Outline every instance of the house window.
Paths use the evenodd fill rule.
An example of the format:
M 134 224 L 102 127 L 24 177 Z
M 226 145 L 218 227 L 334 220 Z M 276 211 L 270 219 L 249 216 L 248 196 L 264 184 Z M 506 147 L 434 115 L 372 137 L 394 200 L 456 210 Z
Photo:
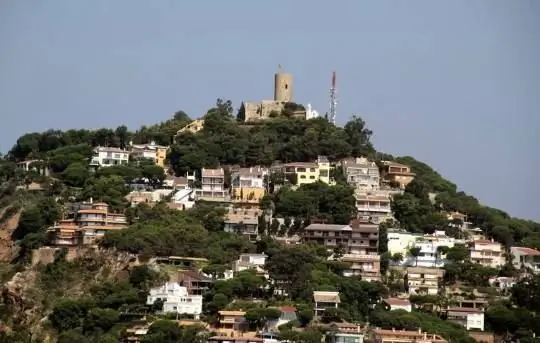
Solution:
M 315 177 L 316 176 L 312 175 L 308 178 L 313 179 L 315 179 Z
M 301 180 L 302 179 L 306 179 L 306 175 L 300 175 Z

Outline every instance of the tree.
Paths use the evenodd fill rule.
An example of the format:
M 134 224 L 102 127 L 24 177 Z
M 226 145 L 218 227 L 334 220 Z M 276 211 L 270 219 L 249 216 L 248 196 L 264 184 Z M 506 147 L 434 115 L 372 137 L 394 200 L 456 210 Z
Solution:
M 512 288 L 511 293 L 511 298 L 514 303 L 518 306 L 528 309 L 537 313 L 540 313 L 540 275 L 534 275 L 520 281 Z
M 355 157 L 370 156 L 374 154 L 375 150 L 372 145 L 370 141 L 373 132 L 367 128 L 366 122 L 359 117 L 353 116 L 350 121 L 345 124 L 344 130 L 347 135 L 347 141 L 352 148 L 351 155 Z
M 244 316 L 250 327 L 257 330 L 265 326 L 266 322 L 269 320 L 278 319 L 281 315 L 281 311 L 276 308 L 254 308 L 248 310 Z
M 87 300 L 83 300 L 65 299 L 54 307 L 50 317 L 51 323 L 53 327 L 60 331 L 65 331 L 79 327 L 83 324 L 83 320 L 92 306 L 92 303 Z
M 438 246 L 436 250 L 436 259 L 437 261 L 441 259 L 442 257 L 448 253 L 449 249 L 447 246 Z
M 417 266 L 418 258 L 420 255 L 421 250 L 420 247 L 411 247 L 408 252 L 409 253 L 407 254 L 415 260 L 415 266 Z
M 62 172 L 61 176 L 65 183 L 70 186 L 77 187 L 83 187 L 90 175 L 88 168 L 89 167 L 81 162 L 76 162 L 71 164 Z
M 465 261 L 469 256 L 469 251 L 467 247 L 461 244 L 457 244 L 453 247 L 448 249 L 446 253 L 446 259 L 451 262 L 456 262 L 456 263 Z
M 401 260 L 402 262 L 404 258 L 403 254 L 398 252 L 398 253 L 393 254 L 390 259 L 395 265 L 397 265 L 401 263 Z
M 166 176 L 163 167 L 157 165 L 151 164 L 153 165 L 146 165 L 142 167 L 142 176 L 149 181 L 150 184 L 154 187 L 156 187 L 162 184 Z

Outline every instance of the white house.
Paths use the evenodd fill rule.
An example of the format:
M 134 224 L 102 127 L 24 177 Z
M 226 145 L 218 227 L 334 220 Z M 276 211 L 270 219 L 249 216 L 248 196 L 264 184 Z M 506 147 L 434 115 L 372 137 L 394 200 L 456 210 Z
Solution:
M 481 309 L 475 308 L 466 308 L 461 307 L 457 308 L 449 308 L 447 311 L 447 316 L 448 320 L 462 325 L 468 330 L 472 329 L 477 330 L 484 331 L 484 313 Z
M 510 289 L 517 283 L 517 279 L 513 277 L 494 277 L 489 279 L 489 285 L 497 288 L 501 291 L 505 291 Z
M 197 320 L 202 312 L 202 295 L 189 295 L 186 287 L 181 286 L 175 282 L 166 282 L 163 286 L 154 288 L 151 289 L 147 298 L 147 305 L 152 305 L 159 300 L 163 301 L 163 306 L 162 311 L 166 313 L 173 313 L 193 315 Z
M 236 273 L 246 270 L 250 269 L 254 269 L 258 272 L 264 272 L 264 266 L 266 261 L 267 255 L 263 254 L 241 254 L 238 260 L 233 262 L 233 271 Z
M 413 311 L 412 310 L 412 306 L 409 300 L 405 299 L 395 298 L 388 298 L 383 300 L 390 308 L 390 310 L 403 310 L 409 312 Z
M 124 165 L 128 164 L 129 160 L 129 152 L 123 149 L 111 147 L 96 147 L 93 152 L 93 156 L 90 163 L 91 166 L 96 166 L 105 167 L 117 165 Z
M 498 268 L 504 265 L 506 261 L 504 256 L 504 252 L 503 248 L 501 244 L 492 240 L 477 240 L 471 243 L 470 250 L 470 258 L 471 262 L 479 264 L 485 267 Z
M 444 231 L 436 231 L 431 235 L 423 235 L 413 234 L 401 231 L 393 230 L 388 232 L 388 249 L 391 254 L 401 253 L 404 258 L 399 264 L 409 266 L 415 266 L 429 268 L 440 268 L 444 266 L 445 262 L 445 255 L 441 254 L 439 250 L 442 247 L 451 248 L 463 241 L 446 236 Z M 420 249 L 419 254 L 417 258 L 408 255 L 409 250 L 414 246 Z
M 514 246 L 511 249 L 512 263 L 516 269 L 520 269 L 525 268 L 529 270 L 534 273 L 540 273 L 540 251 L 531 248 Z

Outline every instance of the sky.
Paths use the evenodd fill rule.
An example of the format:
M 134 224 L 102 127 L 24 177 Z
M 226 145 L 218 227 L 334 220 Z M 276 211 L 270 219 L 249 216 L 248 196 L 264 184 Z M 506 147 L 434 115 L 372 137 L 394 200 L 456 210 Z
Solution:
M 361 116 L 374 132 L 373 140 L 378 150 L 397 155 L 410 155 L 426 163 L 483 203 L 506 211 L 514 216 L 540 220 L 539 187 L 537 173 L 540 168 L 540 22 L 540 1 L 530 0 L 418 0 L 412 1 L 368 0 L 343 0 L 332 2 L 316 0 L 231 1 L 127 0 L 73 1 L 1 0 L 0 8 L 0 151 L 6 153 L 23 133 L 53 129 L 115 127 L 124 124 L 133 129 L 168 119 L 176 110 L 184 110 L 193 118 L 200 117 L 219 97 L 232 100 L 237 108 L 242 100 L 254 101 L 273 98 L 273 76 L 279 65 L 294 76 L 294 102 L 309 104 L 320 112 L 326 112 L 332 70 L 337 72 L 338 104 L 338 123 L 342 125 L 354 114 Z

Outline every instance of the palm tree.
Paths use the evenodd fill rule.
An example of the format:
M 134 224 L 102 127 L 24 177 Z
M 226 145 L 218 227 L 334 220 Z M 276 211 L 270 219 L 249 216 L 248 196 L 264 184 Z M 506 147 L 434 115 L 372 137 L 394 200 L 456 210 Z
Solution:
M 444 254 L 445 256 L 449 249 L 447 246 L 438 246 L 436 250 L 436 266 Z
M 408 256 L 409 256 L 415 259 L 415 267 L 417 266 L 418 258 L 420 254 L 421 249 L 419 248 L 421 247 L 411 247 L 408 252 Z

